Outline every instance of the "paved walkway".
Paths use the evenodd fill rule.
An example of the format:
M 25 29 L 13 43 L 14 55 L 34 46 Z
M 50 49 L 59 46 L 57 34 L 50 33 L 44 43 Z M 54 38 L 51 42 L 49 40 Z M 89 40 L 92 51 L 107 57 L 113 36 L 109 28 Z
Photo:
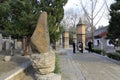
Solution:
M 106 57 L 104 57 L 100 55 L 92 53 L 79 53 L 79 52 L 75 54 L 72 53 L 72 49 L 70 49 L 66 50 L 67 54 L 63 55 L 65 54 L 59 55 L 60 60 L 60 64 L 62 72 L 62 80 L 120 80 L 120 62 L 113 60 L 110 59 Z
M 101 56 L 93 53 L 87 53 L 89 52 L 83 53 L 79 53 L 79 52 L 75 54 L 72 53 L 72 49 L 66 49 L 68 50 L 64 50 L 63 52 L 65 51 L 66 53 L 67 54 L 61 53 L 63 54 L 59 54 L 60 63 L 62 76 L 62 80 L 120 80 L 120 62 L 118 61 L 113 60 L 106 57 Z M 28 74 L 21 80 L 33 80 L 31 69 L 29 73 L 28 71 Z M 1 66 L 3 65 L 0 65 L 0 70 L 1 68 L 0 73 L 1 71 L 2 70 L 3 70 Z M 16 61 L 16 60 L 17 59 L 13 60 Z M 0 63 L 4 63 L 2 62 L 0 62 Z M 18 63 L 17 64 L 19 67 Z M 10 69 L 9 67 L 8 69 Z M 21 64 L 21 61 L 20 62 Z

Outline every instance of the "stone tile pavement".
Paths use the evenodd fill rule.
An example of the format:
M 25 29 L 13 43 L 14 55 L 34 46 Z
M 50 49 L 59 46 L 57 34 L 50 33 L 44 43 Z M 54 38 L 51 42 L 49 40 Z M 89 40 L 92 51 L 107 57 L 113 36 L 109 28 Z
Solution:
M 75 54 L 72 53 L 72 49 L 70 48 L 71 49 L 61 50 L 62 51 L 67 53 L 65 54 L 59 54 L 60 63 L 62 78 L 62 80 L 120 80 L 120 62 L 118 61 L 113 60 L 106 57 L 103 57 L 103 56 L 92 53 L 84 52 L 86 53 L 80 53 L 78 52 Z M 18 63 L 22 63 L 29 59 L 27 58 L 26 60 L 24 57 L 25 61 L 24 61 L 22 56 L 18 55 L 15 59 L 15 55 L 13 61 L 14 62 L 10 62 L 6 63 L 1 61 L 3 57 L 3 55 L 0 55 L 0 76 L 2 73 L 3 75 L 2 70 L 9 71 L 11 69 L 13 69 L 21 64 Z M 21 80 L 33 80 L 33 78 L 32 69 L 27 70 L 29 71 L 27 75 Z M 20 60 L 22 59 L 23 61 Z M 14 65 L 9 65 L 12 64 Z M 1 67 L 2 66 L 4 67 Z
M 62 76 L 62 80 L 120 80 L 120 62 L 118 61 L 112 60 L 106 57 L 104 57 L 100 55 L 93 53 L 87 53 L 89 52 L 81 53 L 78 52 L 75 54 L 72 53 L 72 49 L 67 49 L 66 52 L 68 54 L 63 55 L 59 55 L 60 61 L 61 70 Z

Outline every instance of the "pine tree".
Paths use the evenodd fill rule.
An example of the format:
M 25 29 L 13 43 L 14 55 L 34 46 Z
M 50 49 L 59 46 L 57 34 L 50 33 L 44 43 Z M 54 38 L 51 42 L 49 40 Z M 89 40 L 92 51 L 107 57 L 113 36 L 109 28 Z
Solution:
M 10 10 L 8 18 L 8 20 L 4 22 L 5 24 L 4 23 L 4 28 L 5 32 L 13 37 L 18 38 L 22 38 L 24 36 L 31 36 L 32 32 L 33 33 L 35 26 L 37 22 L 37 19 L 40 13 L 39 7 L 35 6 L 37 5 L 34 0 L 24 0 L 26 1 L 22 0 L 16 0 L 12 1 L 14 0 L 9 0 Z
M 60 25 L 61 19 L 62 21 L 64 10 L 63 12 L 63 7 L 65 4 L 67 0 L 39 0 L 41 1 L 37 0 L 5 0 L 0 3 L 0 11 L 3 11 L 0 14 L 0 26 L 2 25 L 3 29 L 4 27 L 4 31 L 7 35 L 11 35 L 14 38 L 23 38 L 21 37 L 26 36 L 28 40 L 29 40 L 29 39 L 33 32 L 36 26 L 37 20 L 39 16 L 42 11 L 46 11 L 48 15 L 48 24 L 50 35 L 50 39 L 51 43 L 55 43 L 58 40 L 61 33 L 63 29 L 62 25 L 61 27 Z M 29 41 L 28 42 L 29 44 Z
M 107 37 L 108 35 L 108 39 L 109 37 L 114 44 L 116 39 L 120 39 L 120 0 L 116 0 L 116 2 L 112 4 L 111 3 L 110 10 L 111 8 L 110 14 L 111 18 L 109 22 L 110 23 L 108 29 L 108 34 Z
M 11 35 L 13 38 L 22 39 L 24 35 L 25 37 L 26 35 L 25 55 L 28 54 L 29 54 L 29 47 L 30 37 L 32 34 L 36 26 L 36 25 L 38 18 L 39 14 L 40 16 L 40 11 L 39 4 L 40 6 L 39 2 L 36 1 L 38 0 L 6 0 L 8 1 L 4 1 L 0 4 L 2 4 L 0 7 L 1 10 L 4 10 L 1 12 L 4 12 L 0 14 L 1 18 L 0 16 L 0 21 L 4 29 L 4 31 L 7 35 Z M 7 9 L 9 10 L 6 10 Z

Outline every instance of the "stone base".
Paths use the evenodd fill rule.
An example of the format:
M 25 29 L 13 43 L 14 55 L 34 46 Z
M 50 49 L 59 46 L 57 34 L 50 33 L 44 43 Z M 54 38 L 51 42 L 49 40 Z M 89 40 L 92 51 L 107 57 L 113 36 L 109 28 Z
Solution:
M 4 59 L 5 62 L 11 61 L 11 56 L 5 56 Z
M 38 80 L 61 80 L 61 76 L 62 75 L 58 74 L 51 73 L 46 75 L 35 74 L 35 79 Z
M 42 75 L 45 75 L 53 72 L 55 68 L 55 53 L 53 52 L 48 52 L 48 53 L 34 54 L 31 55 L 31 58 L 32 64 L 35 70 Z

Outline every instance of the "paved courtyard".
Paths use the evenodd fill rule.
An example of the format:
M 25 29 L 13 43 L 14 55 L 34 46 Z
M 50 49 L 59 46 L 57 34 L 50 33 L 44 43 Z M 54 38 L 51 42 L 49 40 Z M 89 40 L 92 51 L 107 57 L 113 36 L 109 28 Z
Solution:
M 92 53 L 87 53 L 89 52 L 84 53 L 80 53 L 78 52 L 75 54 L 72 53 L 72 49 L 70 49 L 66 50 L 66 52 L 68 54 L 60 55 L 59 54 L 61 68 L 62 72 L 62 80 L 120 80 L 120 62 L 118 61 L 112 60 L 106 57 L 104 57 L 100 55 Z
M 59 54 L 60 63 L 62 78 L 62 80 L 120 80 L 120 62 L 118 61 L 113 60 L 103 56 L 93 53 L 87 53 L 89 52 L 81 53 L 78 52 L 75 54 L 72 53 L 72 49 L 65 49 L 67 50 L 62 50 L 62 51 L 67 53 L 65 54 L 66 53 Z M 19 66 L 18 62 L 19 63 L 21 63 L 27 60 L 29 60 L 24 58 L 24 61 L 22 58 L 23 58 L 22 56 L 20 57 L 19 55 L 17 58 L 17 55 L 15 59 L 14 57 L 14 62 L 10 62 L 4 63 L 6 62 L 0 62 L 1 66 L 0 64 L 0 74 L 3 74 L 1 73 L 11 70 L 9 69 L 15 69 L 13 68 Z M 32 80 L 34 79 L 32 75 L 32 69 L 29 69 L 29 73 L 24 77 L 23 78 L 22 80 Z M 3 57 L 2 55 L 0 59 L 4 58 Z M 8 66 L 4 65 L 6 64 L 10 66 Z M 14 63 L 14 67 L 10 67 L 13 66 Z M 21 58 L 22 60 L 21 62 Z M 9 70 L 7 70 L 8 68 Z M 2 71 L 4 72 L 1 72 Z

